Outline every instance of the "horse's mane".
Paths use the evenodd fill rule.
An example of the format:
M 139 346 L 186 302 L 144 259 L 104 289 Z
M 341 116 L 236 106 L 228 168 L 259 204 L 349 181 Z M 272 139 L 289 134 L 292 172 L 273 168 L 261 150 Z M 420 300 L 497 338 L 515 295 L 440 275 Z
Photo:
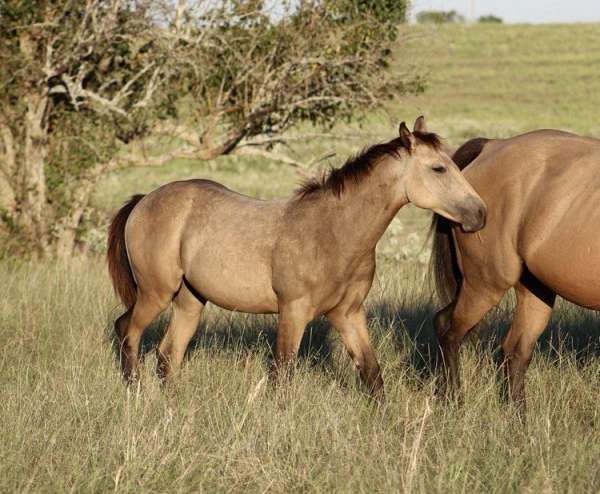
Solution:
M 337 197 L 341 196 L 345 189 L 347 183 L 357 184 L 370 173 L 380 160 L 389 155 L 398 157 L 400 149 L 404 148 L 407 152 L 411 152 L 399 136 L 398 137 L 388 142 L 376 144 L 366 148 L 356 155 L 350 157 L 340 168 L 332 167 L 320 177 L 316 177 L 306 180 L 296 191 L 296 195 L 301 199 L 318 191 L 330 191 Z M 439 149 L 441 145 L 440 137 L 433 133 L 414 131 L 414 136 L 423 143 L 435 149 Z

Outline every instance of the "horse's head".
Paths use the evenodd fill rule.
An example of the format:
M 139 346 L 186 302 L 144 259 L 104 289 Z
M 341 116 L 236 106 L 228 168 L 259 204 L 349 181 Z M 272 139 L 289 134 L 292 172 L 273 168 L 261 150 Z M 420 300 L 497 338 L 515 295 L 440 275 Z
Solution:
M 437 135 L 426 132 L 424 117 L 419 117 L 415 123 L 413 133 L 409 130 L 404 122 L 399 126 L 400 138 L 404 147 L 407 151 L 405 161 L 406 165 L 404 176 L 405 194 L 409 201 L 419 207 L 432 210 L 436 213 L 462 225 L 464 231 L 473 232 L 482 228 L 485 224 L 486 206 L 481 198 L 467 181 L 454 162 L 442 149 Z

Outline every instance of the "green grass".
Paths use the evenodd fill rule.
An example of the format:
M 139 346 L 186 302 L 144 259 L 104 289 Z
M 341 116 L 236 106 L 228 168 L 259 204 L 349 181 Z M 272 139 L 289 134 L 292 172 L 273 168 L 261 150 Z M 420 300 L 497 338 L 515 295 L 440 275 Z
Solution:
M 600 344 L 597 314 L 562 303 L 538 346 L 527 380 L 529 415 L 526 429 L 514 422 L 513 410 L 499 399 L 493 349 L 509 322 L 510 299 L 490 317 L 480 349 L 465 344 L 462 365 L 465 403 L 461 406 L 436 399 L 436 352 L 430 320 L 433 309 L 424 278 L 428 249 L 422 249 L 429 215 L 414 208 L 403 209 L 379 246 L 377 277 L 368 301 L 369 325 L 386 383 L 387 403 L 378 409 L 365 397 L 345 352 L 325 321 L 314 321 L 305 334 L 297 371 L 288 385 L 274 389 L 264 381 L 276 325 L 275 317 L 234 314 L 209 306 L 177 383 L 163 391 L 154 376 L 154 349 L 168 321 L 165 315 L 146 332 L 142 387 L 127 390 L 122 384 L 111 347 L 112 322 L 120 313 L 101 259 L 93 256 L 61 262 L 25 263 L 13 259 L 0 263 L 0 326 L 3 346 L 0 352 L 0 492 L 444 492 L 600 493 Z M 418 64 L 428 71 L 429 89 L 423 96 L 400 99 L 364 121 L 362 130 L 386 138 L 394 134 L 398 119 L 411 120 L 426 113 L 430 126 L 456 145 L 475 135 L 504 136 L 540 127 L 555 127 L 600 136 L 595 114 L 600 102 L 599 63 L 600 25 L 565 26 L 449 26 L 412 28 L 406 47 L 398 50 L 398 63 Z M 94 201 L 105 223 L 91 233 L 97 252 L 102 252 L 107 218 L 131 193 L 148 191 L 165 182 L 188 177 L 208 177 L 247 194 L 268 198 L 288 196 L 302 177 L 291 167 L 258 159 L 231 157 L 208 163 L 176 162 L 164 167 L 127 170 L 109 176 L 99 185 Z M 370 140 L 356 141 L 312 141 L 286 151 L 304 160 L 333 149 L 336 164 Z
M 419 113 L 429 116 L 432 128 L 438 130 L 456 146 L 475 136 L 505 137 L 540 128 L 557 128 L 600 137 L 600 122 L 596 111 L 600 103 L 600 53 L 596 48 L 600 42 L 600 24 L 573 24 L 569 25 L 495 25 L 419 27 L 417 31 L 411 30 L 408 59 L 425 67 L 429 84 L 428 90 L 423 96 L 408 98 L 398 103 L 397 118 Z

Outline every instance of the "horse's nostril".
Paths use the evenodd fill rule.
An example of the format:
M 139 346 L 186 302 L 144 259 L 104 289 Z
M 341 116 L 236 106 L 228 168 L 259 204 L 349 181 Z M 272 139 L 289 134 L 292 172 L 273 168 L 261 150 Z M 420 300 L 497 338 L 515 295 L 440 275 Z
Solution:
M 474 219 L 471 230 L 476 231 L 484 227 L 486 222 L 486 209 L 483 207 L 478 207 L 474 215 Z
M 478 201 L 472 200 L 468 206 L 461 208 L 463 212 L 462 216 L 464 219 L 462 222 L 462 227 L 465 232 L 474 232 L 481 229 L 485 226 L 487 210 L 485 206 Z

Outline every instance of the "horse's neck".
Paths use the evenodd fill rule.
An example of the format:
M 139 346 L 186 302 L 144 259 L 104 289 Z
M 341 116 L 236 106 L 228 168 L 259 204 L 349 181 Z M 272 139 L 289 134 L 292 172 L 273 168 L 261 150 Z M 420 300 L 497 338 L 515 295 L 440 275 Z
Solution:
M 346 252 L 350 255 L 359 255 L 373 250 L 381 237 L 400 208 L 409 201 L 404 198 L 398 197 L 398 177 L 392 177 L 385 171 L 385 163 L 381 163 L 366 177 L 356 184 L 349 184 L 339 198 L 330 197 L 332 228 L 337 232 L 343 232 L 343 235 L 338 235 L 341 250 Z

